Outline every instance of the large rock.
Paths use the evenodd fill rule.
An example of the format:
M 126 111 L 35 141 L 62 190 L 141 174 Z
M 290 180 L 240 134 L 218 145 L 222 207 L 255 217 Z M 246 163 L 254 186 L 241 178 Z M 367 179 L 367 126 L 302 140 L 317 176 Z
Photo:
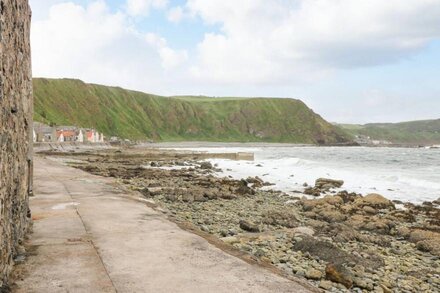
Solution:
M 427 231 L 418 229 L 413 231 L 409 234 L 409 240 L 412 242 L 416 243 L 417 250 L 418 249 L 422 251 L 430 252 L 435 255 L 440 256 L 440 233 L 429 231 Z
M 263 223 L 276 226 L 277 225 L 286 227 L 291 228 L 298 226 L 298 217 L 297 213 L 293 210 L 289 208 L 285 208 L 280 210 L 272 210 L 266 211 L 263 215 Z
M 337 180 L 324 178 L 320 178 L 315 181 L 315 187 L 321 189 L 327 189 L 327 190 L 331 188 L 339 188 L 343 186 L 344 182 L 343 180 Z
M 355 200 L 354 204 L 360 207 L 368 206 L 377 209 L 395 209 L 395 207 L 393 203 L 392 202 L 381 195 L 377 194 L 369 194 L 364 197 L 359 198 Z
M 30 213 L 28 203 L 28 196 L 31 189 L 32 173 L 32 115 L 33 109 L 31 64 L 30 59 L 30 20 L 31 12 L 27 0 L 1 0 L 0 15 L 0 97 L 0 292 L 8 283 L 13 264 L 13 259 L 21 253 L 19 247 L 23 243 L 30 219 Z
M 244 220 L 240 220 L 239 223 L 240 228 L 246 231 L 256 233 L 256 232 L 260 232 L 259 226 L 251 222 Z
M 337 283 L 343 284 L 346 288 L 350 289 L 353 285 L 353 275 L 345 268 L 344 268 L 342 264 L 337 264 L 329 263 L 326 267 L 325 274 L 326 272 L 326 279 L 330 280 Z
M 207 161 L 204 161 L 206 162 L 202 162 L 200 165 L 200 168 L 205 170 L 209 170 L 213 169 L 213 167 L 212 163 L 211 163 Z

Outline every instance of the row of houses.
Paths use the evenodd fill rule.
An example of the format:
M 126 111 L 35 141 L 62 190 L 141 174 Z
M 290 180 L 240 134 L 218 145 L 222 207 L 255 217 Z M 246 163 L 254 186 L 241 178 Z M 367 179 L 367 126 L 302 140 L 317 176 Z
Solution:
M 371 145 L 375 146 L 384 145 L 391 145 L 392 143 L 392 142 L 384 140 L 375 140 L 370 137 L 371 136 L 360 135 L 356 135 L 355 138 L 355 142 L 361 145 Z
M 33 141 L 36 142 L 88 142 L 95 143 L 104 142 L 105 140 L 103 133 L 100 133 L 94 129 L 90 128 L 80 128 L 73 126 L 60 126 L 54 127 L 43 124 L 44 123 L 34 122 L 33 135 Z

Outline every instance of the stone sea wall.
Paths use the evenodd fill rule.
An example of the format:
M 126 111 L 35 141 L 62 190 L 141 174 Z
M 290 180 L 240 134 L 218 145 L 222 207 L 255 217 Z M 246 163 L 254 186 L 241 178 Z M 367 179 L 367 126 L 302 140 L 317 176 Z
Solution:
M 7 288 L 8 281 L 11 273 L 15 258 L 23 252 L 22 244 L 30 222 L 30 213 L 28 203 L 28 199 L 32 178 L 32 146 L 30 142 L 30 130 L 32 126 L 32 117 L 33 107 L 30 50 L 30 25 L 31 11 L 27 0 L 0 0 L 0 56 L 0 141 L 0 290 Z

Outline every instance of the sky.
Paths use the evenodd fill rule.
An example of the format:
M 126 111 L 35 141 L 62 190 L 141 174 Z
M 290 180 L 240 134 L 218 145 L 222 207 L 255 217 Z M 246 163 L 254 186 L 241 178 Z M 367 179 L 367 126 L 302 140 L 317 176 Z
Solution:
M 348 123 L 393 122 L 440 118 L 440 0 L 224 0 L 29 0 L 33 13 L 31 39 L 34 77 L 77 78 L 87 82 L 116 86 L 162 95 L 194 95 L 298 98 L 330 122 Z

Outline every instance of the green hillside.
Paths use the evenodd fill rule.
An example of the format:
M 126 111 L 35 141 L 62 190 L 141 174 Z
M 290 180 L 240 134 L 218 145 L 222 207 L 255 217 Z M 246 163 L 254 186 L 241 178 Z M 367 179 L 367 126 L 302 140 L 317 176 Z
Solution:
M 57 125 L 75 125 L 83 127 L 94 127 L 108 136 L 116 136 L 138 140 L 173 141 L 181 141 L 186 140 L 255 142 L 259 141 L 276 142 L 309 143 L 330 144 L 347 142 L 351 139 L 345 132 L 325 121 L 299 100 L 274 98 L 238 98 L 182 97 L 164 97 L 112 87 L 84 83 L 78 80 L 64 79 L 44 79 L 36 78 L 34 82 L 34 121 Z
M 385 140 L 400 144 L 440 144 L 440 119 L 432 120 L 414 121 L 397 123 L 379 123 L 360 125 L 338 125 L 341 127 L 352 135 L 361 135 L 368 136 L 375 140 Z

